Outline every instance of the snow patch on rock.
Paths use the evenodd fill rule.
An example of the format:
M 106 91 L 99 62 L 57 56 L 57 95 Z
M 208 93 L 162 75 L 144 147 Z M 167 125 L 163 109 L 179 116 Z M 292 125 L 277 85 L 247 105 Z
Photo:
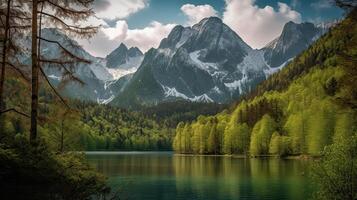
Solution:
M 201 96 L 188 97 L 184 94 L 176 90 L 176 88 L 171 88 L 167 86 L 161 85 L 164 91 L 165 98 L 166 97 L 176 97 L 180 98 L 194 102 L 213 102 L 213 101 L 207 94 L 199 95 Z
M 172 88 L 165 86 L 162 85 L 163 89 L 164 89 L 165 97 L 171 97 L 169 96 L 176 97 L 177 97 L 185 99 L 189 99 L 186 95 L 177 91 L 176 88 Z
M 266 63 L 263 55 L 262 52 L 255 50 L 253 50 L 249 52 L 247 56 L 245 56 L 242 62 L 243 63 L 241 63 L 237 65 L 238 69 L 245 70 L 256 71 L 260 71 L 267 67 L 267 65 Z
M 242 70 L 243 78 L 239 80 L 236 80 L 232 82 L 228 83 L 224 83 L 224 85 L 229 89 L 227 90 L 234 91 L 238 88 L 240 94 L 241 94 L 243 93 L 243 89 L 242 85 L 248 81 L 248 77 L 244 69 L 243 72 Z
M 172 57 L 172 56 L 175 52 L 168 48 L 162 48 L 158 49 L 158 52 L 161 54 L 163 54 L 168 57 Z
M 108 68 L 105 67 L 101 61 L 95 61 L 89 65 L 89 67 L 93 73 L 98 79 L 103 81 L 112 80 L 113 78 L 112 74 L 109 72 Z
M 211 74 L 213 70 L 218 70 L 218 67 L 216 63 L 209 63 L 203 62 L 200 60 L 199 59 L 200 54 L 202 50 L 199 50 L 195 51 L 189 54 L 189 55 L 191 59 L 197 67 L 210 73 Z
M 268 68 L 265 68 L 264 71 L 266 78 L 273 74 L 278 72 L 283 68 L 291 61 L 295 58 L 291 58 L 289 59 L 285 62 L 279 66 L 274 68 L 272 68 L 268 65 L 267 64 Z
M 54 75 L 53 73 L 52 75 L 48 75 L 48 79 L 49 78 L 56 80 L 61 81 L 62 77 Z
M 107 99 L 103 99 L 97 98 L 97 103 L 100 104 L 107 104 L 111 102 L 115 97 L 116 96 L 112 95 Z
M 185 43 L 192 34 L 193 31 L 191 29 L 187 28 L 185 28 L 181 35 L 179 42 L 177 43 L 175 47 L 176 49 L 180 48 L 184 43 L 185 45 Z

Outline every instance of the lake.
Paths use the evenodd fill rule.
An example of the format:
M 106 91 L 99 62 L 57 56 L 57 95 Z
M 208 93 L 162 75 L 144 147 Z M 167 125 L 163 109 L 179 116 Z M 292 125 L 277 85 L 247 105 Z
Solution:
M 312 188 L 308 177 L 309 165 L 309 161 L 295 160 L 287 160 L 270 158 L 264 159 L 251 159 L 235 158 L 224 156 L 199 156 L 177 155 L 170 152 L 89 152 L 87 156 L 89 163 L 95 167 L 98 171 L 103 173 L 109 177 L 109 183 L 113 190 L 118 191 L 122 199 L 139 200 L 230 200 L 236 199 L 247 200 L 259 200 L 263 199 L 278 200 L 301 200 L 310 198 Z

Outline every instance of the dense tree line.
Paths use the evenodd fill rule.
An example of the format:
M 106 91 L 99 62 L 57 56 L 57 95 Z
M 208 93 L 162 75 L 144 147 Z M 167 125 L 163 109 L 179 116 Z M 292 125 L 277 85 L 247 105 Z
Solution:
M 60 101 L 55 94 L 51 93 L 49 87 L 45 87 L 40 90 L 40 104 L 39 117 L 42 123 L 39 127 L 39 136 L 44 139 L 58 152 L 64 152 L 74 150 L 171 150 L 174 133 L 174 129 L 179 121 L 184 121 L 189 122 L 197 115 L 210 113 L 214 114 L 223 108 L 223 105 L 209 104 L 199 104 L 198 108 L 190 110 L 191 107 L 195 107 L 196 103 L 182 102 L 170 111 L 170 103 L 161 104 L 154 107 L 144 108 L 136 111 L 132 111 L 107 105 L 99 105 L 93 102 L 85 102 L 77 100 L 72 100 L 67 102 L 74 110 L 63 109 Z M 15 107 L 21 110 L 26 110 L 30 105 L 29 99 L 23 98 L 18 94 L 27 93 L 27 81 L 16 78 L 16 76 L 9 74 L 9 78 L 6 82 L 6 101 L 9 107 Z M 4 129 L 10 134 L 26 134 L 29 128 L 26 117 L 19 117 L 14 113 L 8 113 Z
M 169 127 L 175 128 L 179 122 L 186 122 L 195 120 L 199 115 L 213 115 L 218 113 L 227 107 L 227 105 L 214 103 L 190 102 L 191 101 L 177 100 L 179 101 L 167 102 L 162 102 L 157 105 L 148 107 L 142 107 L 137 110 L 141 112 L 148 117 L 154 119 L 158 122 L 162 123 Z
M 83 125 L 82 130 L 81 142 L 87 150 L 170 150 L 172 146 L 172 141 L 174 130 L 162 123 L 159 123 L 155 120 L 150 118 L 141 112 L 135 111 L 130 111 L 123 109 L 106 105 L 99 105 L 95 103 L 77 101 L 72 104 L 79 110 L 81 114 L 80 121 Z
M 214 116 L 199 116 L 196 121 L 178 124 L 173 145 L 174 150 L 181 153 L 212 154 L 249 154 L 253 156 L 266 155 L 299 155 L 303 154 L 320 155 L 325 146 L 332 144 L 339 136 L 350 137 L 356 132 L 356 102 L 357 98 L 356 87 L 357 83 L 356 68 L 357 31 L 356 12 L 354 11 L 344 20 L 299 56 L 280 72 L 272 76 L 258 87 L 256 91 L 248 95 L 232 108 Z
M 172 147 L 172 139 L 174 135 L 174 129 L 162 124 L 142 113 L 137 111 L 130 111 L 115 107 L 89 102 L 84 102 L 75 100 L 67 102 L 74 110 L 63 109 L 55 95 L 49 92 L 50 88 L 45 87 L 40 92 L 40 101 L 41 107 L 39 114 L 41 121 L 38 132 L 40 138 L 46 141 L 51 148 L 58 152 L 65 152 L 75 150 L 170 150 Z M 25 82 L 15 78 L 11 78 L 5 81 L 10 94 L 6 98 L 9 106 L 16 106 L 20 105 L 19 109 L 26 109 L 30 103 L 28 99 L 22 98 L 19 94 L 26 93 L 27 87 Z M 7 113 L 4 123 L 4 134 L 11 135 L 26 135 L 29 128 L 26 117 L 21 118 L 15 113 Z

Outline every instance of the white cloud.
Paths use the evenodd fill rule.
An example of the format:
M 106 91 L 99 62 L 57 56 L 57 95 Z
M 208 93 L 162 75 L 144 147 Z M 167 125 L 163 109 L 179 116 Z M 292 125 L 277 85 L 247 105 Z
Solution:
M 217 11 L 211 6 L 207 4 L 205 5 L 200 5 L 196 6 L 192 4 L 186 4 L 181 7 L 181 11 L 188 17 L 188 25 L 192 25 L 197 23 L 204 18 L 213 16 L 217 16 Z
M 284 25 L 289 21 L 293 21 L 299 23 L 301 22 L 301 14 L 293 10 L 286 4 L 278 2 L 278 10 L 274 10 L 274 8 L 270 6 L 265 6 L 264 8 L 260 8 L 255 4 L 255 0 L 226 0 L 226 6 L 225 10 L 223 14 L 223 22 L 229 26 L 247 43 L 254 48 L 260 48 L 264 46 L 275 38 L 279 36 L 281 32 Z
M 160 22 L 154 21 L 148 26 L 142 29 L 129 29 L 127 35 L 123 42 L 129 46 L 135 46 L 139 47 L 142 51 L 146 51 L 151 48 L 153 47 L 157 47 L 163 38 L 167 37 L 170 32 L 175 25 L 176 27 L 176 24 L 161 24 Z
M 148 6 L 149 2 L 149 0 L 96 0 L 95 3 L 94 8 L 97 17 L 104 19 L 114 20 L 115 19 L 122 19 L 127 17 L 134 13 L 135 13 L 143 9 Z
M 151 23 L 146 27 L 142 29 L 129 29 L 127 22 L 123 20 L 116 21 L 116 27 L 111 27 L 105 26 L 100 29 L 99 33 L 89 40 L 79 40 L 79 43 L 90 53 L 95 56 L 105 57 L 109 53 L 119 46 L 120 43 L 124 43 L 129 47 L 135 46 L 139 48 L 144 52 L 153 47 L 157 47 L 163 38 L 167 37 L 167 36 L 175 25 L 176 24 L 162 24 L 155 21 Z
M 285 23 L 289 21 L 301 22 L 301 14 L 293 10 L 286 4 L 282 3 L 278 3 L 278 8 L 276 11 L 272 6 L 267 6 L 260 8 L 255 4 L 255 0 L 226 0 L 226 6 L 223 15 L 223 22 L 232 28 L 246 42 L 254 48 L 261 48 L 274 39 L 279 36 Z M 155 21 L 151 23 L 146 27 L 139 29 L 129 29 L 126 20 L 116 20 L 115 26 L 111 27 L 103 20 L 97 20 L 104 25 L 96 36 L 89 41 L 80 40 L 80 42 L 92 55 L 104 57 L 118 46 L 122 42 L 129 46 L 137 46 L 144 52 L 153 47 L 157 47 L 162 39 L 166 37 L 176 24 L 165 24 Z M 181 7 L 182 12 L 189 18 L 187 24 L 191 25 L 198 22 L 203 18 L 218 15 L 217 11 L 211 5 L 198 5 L 186 4 Z M 143 9 L 147 4 L 149 0 L 101 0 L 110 3 L 110 7 L 106 2 L 98 5 L 99 12 L 109 12 L 106 16 L 110 16 L 111 11 L 116 9 L 111 7 L 114 2 L 120 2 L 119 5 L 126 5 L 127 11 L 131 10 L 128 15 L 131 13 L 136 12 L 135 9 Z M 128 5 L 134 5 L 134 2 L 140 3 L 130 9 Z M 112 19 L 118 19 L 118 14 L 117 16 Z M 294 0 L 291 2 L 299 2 Z
M 136 46 L 145 52 L 152 47 L 157 47 L 162 39 L 167 36 L 175 24 L 162 24 L 155 21 L 151 23 L 146 27 L 141 29 L 129 29 L 126 20 L 122 20 L 132 14 L 141 10 L 148 6 L 149 0 L 96 0 L 95 2 L 94 9 L 98 18 L 91 18 L 88 23 L 97 25 L 101 24 L 102 26 L 94 37 L 88 40 L 80 39 L 78 41 L 88 52 L 95 56 L 104 57 L 120 45 L 120 43 L 124 43 L 129 47 Z M 106 20 L 112 20 L 116 24 L 113 26 L 109 26 L 108 21 Z
M 104 27 L 100 30 L 109 38 L 107 39 L 111 40 L 115 39 L 122 40 L 125 38 L 126 38 L 128 30 L 128 25 L 125 20 L 120 20 L 116 22 L 116 26 L 114 27 Z
M 109 40 L 108 36 L 101 30 L 94 36 L 94 37 L 88 40 L 84 39 L 79 39 L 77 40 L 82 47 L 91 54 L 91 55 L 100 57 L 104 57 L 110 53 L 113 50 L 118 47 L 119 43 L 115 41 Z

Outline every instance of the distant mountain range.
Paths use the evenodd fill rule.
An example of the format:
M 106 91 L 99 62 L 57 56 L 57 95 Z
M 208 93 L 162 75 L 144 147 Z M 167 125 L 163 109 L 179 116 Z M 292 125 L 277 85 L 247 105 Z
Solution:
M 162 101 L 169 101 L 177 99 L 184 99 L 192 101 L 215 102 L 223 103 L 228 102 L 251 90 L 259 83 L 264 80 L 271 74 L 281 69 L 290 60 L 305 49 L 325 32 L 324 28 L 320 28 L 310 23 L 297 24 L 292 22 L 286 24 L 281 35 L 267 46 L 259 50 L 253 49 L 248 45 L 232 30 L 217 17 L 210 17 L 191 27 L 176 26 L 167 37 L 163 40 L 158 48 L 149 50 L 145 55 L 143 63 L 122 92 L 111 103 L 115 105 L 126 106 L 138 104 L 155 104 Z
M 130 79 L 132 75 L 140 65 L 144 56 L 138 48 L 134 47 L 129 49 L 123 44 L 122 44 L 105 58 L 100 58 L 92 56 L 74 41 L 56 29 L 52 28 L 42 29 L 42 37 L 48 40 L 57 41 L 63 46 L 75 55 L 85 59 L 91 61 L 91 64 L 80 63 L 72 67 L 68 67 L 68 70 L 74 71 L 76 76 L 86 84 L 81 85 L 77 83 L 70 82 L 60 91 L 65 95 L 72 98 L 95 101 L 104 104 L 108 103 L 118 95 Z M 41 55 L 47 59 L 63 59 L 62 51 L 60 46 L 54 43 L 43 41 L 41 43 Z M 63 70 L 58 66 L 53 65 L 49 67 L 45 65 L 44 70 L 54 85 L 58 85 L 63 77 Z M 30 61 L 30 55 L 25 55 L 24 62 L 28 64 Z M 30 47 L 30 40 L 28 37 L 25 41 L 25 46 Z
M 139 105 L 150 105 L 165 101 L 170 101 L 181 99 L 192 101 L 225 103 L 238 98 L 241 95 L 250 91 L 259 83 L 267 78 L 270 74 L 275 73 L 327 31 L 331 24 L 315 25 L 311 23 L 297 24 L 289 21 L 284 27 L 280 36 L 261 49 L 253 49 L 248 45 L 231 29 L 216 17 L 209 17 L 190 27 L 176 26 L 167 37 L 163 39 L 157 49 L 152 48 L 144 54 L 136 47 L 127 48 L 124 43 L 104 58 L 93 57 L 81 47 L 71 45 L 78 44 L 55 29 L 44 29 L 43 36 L 48 39 L 58 41 L 75 54 L 92 61 L 92 64 L 80 64 L 75 70 L 77 76 L 86 83 L 82 86 L 72 83 L 66 86 L 63 92 L 67 96 L 76 98 L 96 101 L 100 103 L 108 103 L 119 106 L 132 107 Z M 42 53 L 45 57 L 52 58 L 60 57 L 60 48 L 55 44 L 44 42 Z M 61 80 L 61 73 L 57 70 L 47 68 L 46 73 L 55 84 Z

